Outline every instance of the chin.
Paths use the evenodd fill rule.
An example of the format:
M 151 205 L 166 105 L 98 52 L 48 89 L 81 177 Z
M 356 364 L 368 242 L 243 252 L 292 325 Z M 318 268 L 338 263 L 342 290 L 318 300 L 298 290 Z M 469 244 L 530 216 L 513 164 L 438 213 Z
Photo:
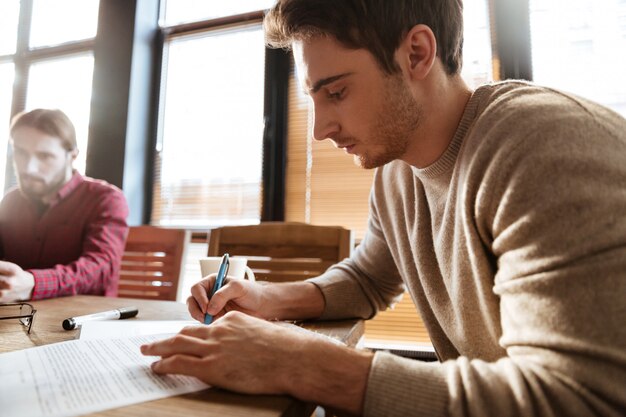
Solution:
M 31 199 L 38 200 L 42 199 L 44 192 L 43 190 L 35 190 L 31 188 L 24 188 L 20 187 L 20 190 L 22 194 Z
M 361 168 L 369 170 L 370 169 L 374 169 L 382 166 L 394 160 L 395 159 L 383 158 L 368 158 L 364 156 L 355 155 L 354 160 L 355 164 Z

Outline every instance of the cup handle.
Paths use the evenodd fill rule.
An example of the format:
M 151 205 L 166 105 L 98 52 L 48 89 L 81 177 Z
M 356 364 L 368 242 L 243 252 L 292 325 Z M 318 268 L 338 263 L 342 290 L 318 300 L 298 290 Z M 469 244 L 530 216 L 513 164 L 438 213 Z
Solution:
M 245 271 L 246 271 L 245 274 L 248 280 L 252 282 L 255 282 L 255 276 L 253 272 L 250 267 L 246 266 Z

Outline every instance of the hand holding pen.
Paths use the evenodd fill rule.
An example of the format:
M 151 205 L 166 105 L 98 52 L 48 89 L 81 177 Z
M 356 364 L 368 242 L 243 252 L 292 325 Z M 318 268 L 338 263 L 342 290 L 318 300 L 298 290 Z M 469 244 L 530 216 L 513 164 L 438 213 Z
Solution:
M 211 291 L 209 298 L 209 301 L 213 296 L 222 286 L 227 275 L 229 267 L 229 254 L 225 253 L 222 258 L 218 271 L 216 279 Z M 206 312 L 204 319 L 204 324 L 210 324 L 213 320 L 213 316 L 207 313 Z
M 273 303 L 267 300 L 272 299 L 265 294 L 269 287 L 263 283 L 256 282 L 245 279 L 236 279 L 226 280 L 230 270 L 225 270 L 223 276 L 222 283 L 218 284 L 218 278 L 215 274 L 207 276 L 191 287 L 191 294 L 186 301 L 191 317 L 203 324 L 207 313 L 214 320 L 230 311 L 240 311 L 259 318 L 276 319 L 275 307 Z M 230 257 L 229 262 L 224 268 L 230 268 Z M 218 266 L 217 270 L 222 269 Z

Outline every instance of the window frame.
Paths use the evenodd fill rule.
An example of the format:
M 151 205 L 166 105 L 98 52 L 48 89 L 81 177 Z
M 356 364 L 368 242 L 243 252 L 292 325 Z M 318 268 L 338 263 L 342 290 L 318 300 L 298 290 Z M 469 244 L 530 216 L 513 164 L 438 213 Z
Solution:
M 290 53 L 285 51 L 272 49 L 265 47 L 265 67 L 264 104 L 263 116 L 264 124 L 262 135 L 262 180 L 260 221 L 284 221 L 286 151 L 288 78 Z M 153 106 L 154 117 L 157 122 L 151 150 L 151 175 L 149 175 L 149 208 L 146 214 L 146 223 L 152 223 L 157 149 L 158 145 L 163 139 L 162 124 L 165 88 L 164 79 L 168 42 L 174 39 L 204 32 L 253 23 L 262 23 L 266 11 L 260 10 L 240 14 L 168 26 L 160 26 L 155 54 L 160 59 L 156 71 L 156 83 L 157 99 Z M 209 226 L 205 228 L 191 228 L 194 241 L 206 239 Z

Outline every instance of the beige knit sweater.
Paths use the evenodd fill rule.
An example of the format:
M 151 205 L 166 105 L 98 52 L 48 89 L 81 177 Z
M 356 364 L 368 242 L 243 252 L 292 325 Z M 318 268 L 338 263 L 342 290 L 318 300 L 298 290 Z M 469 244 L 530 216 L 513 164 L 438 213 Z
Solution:
M 418 308 L 442 363 L 425 363 L 377 352 L 368 379 L 364 408 L 366 416 L 558 416 L 626 416 L 626 121 L 613 112 L 588 101 L 521 82 L 508 82 L 479 87 L 468 103 L 456 133 L 444 155 L 431 166 L 420 170 L 397 160 L 377 170 L 371 195 L 369 231 L 353 256 L 313 281 L 321 288 L 327 303 L 323 318 L 370 317 L 394 302 L 406 286 Z

